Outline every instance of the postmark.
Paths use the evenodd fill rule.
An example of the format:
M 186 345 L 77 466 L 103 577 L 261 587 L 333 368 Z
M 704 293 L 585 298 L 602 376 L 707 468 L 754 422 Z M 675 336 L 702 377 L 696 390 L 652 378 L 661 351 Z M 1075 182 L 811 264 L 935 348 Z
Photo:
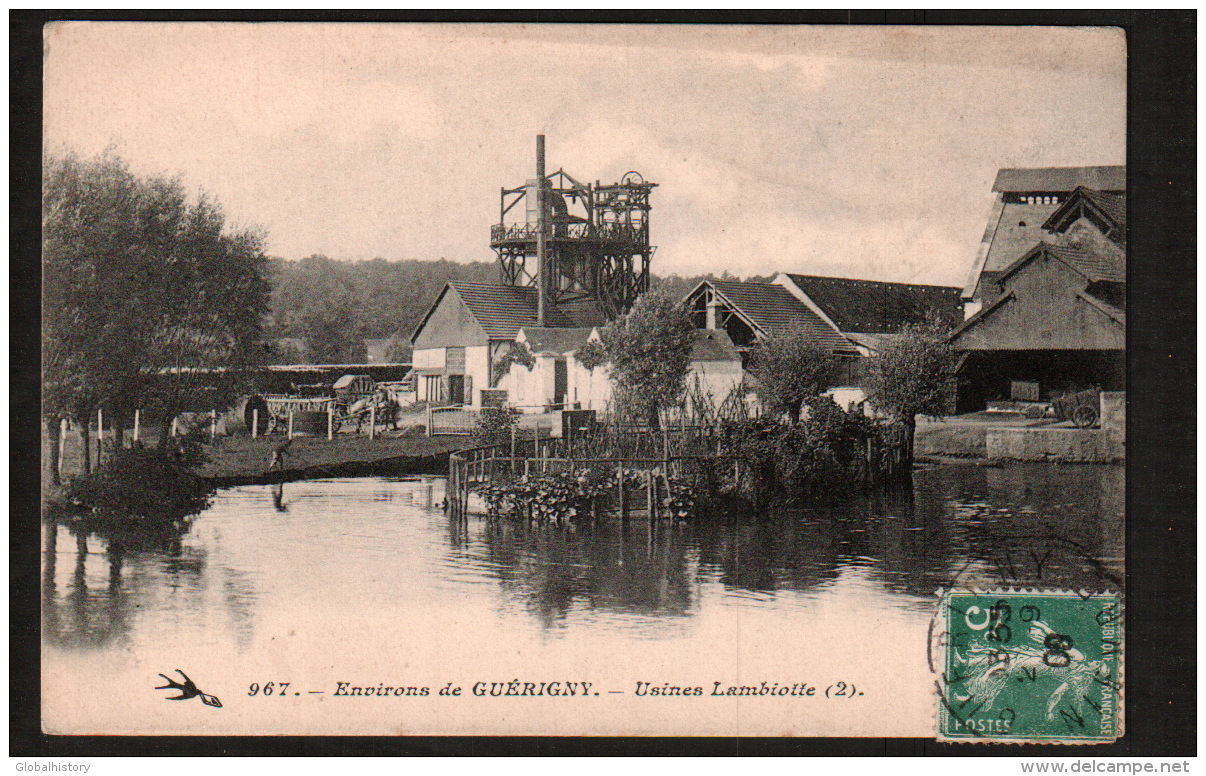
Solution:
M 1072 591 L 1006 588 L 990 590 L 952 590 L 942 595 L 938 620 L 941 630 L 936 636 L 937 737 L 943 741 L 1035 743 L 1100 743 L 1113 741 L 1122 734 L 1122 664 L 1123 624 L 1121 599 L 1116 592 L 1089 593 Z

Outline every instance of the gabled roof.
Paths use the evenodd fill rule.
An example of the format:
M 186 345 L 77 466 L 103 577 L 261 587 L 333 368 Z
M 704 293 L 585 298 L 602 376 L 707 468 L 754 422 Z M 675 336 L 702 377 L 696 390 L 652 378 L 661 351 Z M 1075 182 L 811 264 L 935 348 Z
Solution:
M 690 359 L 697 362 L 710 361 L 741 361 L 741 355 L 726 332 L 722 330 L 697 329 L 693 333 L 693 341 Z
M 1067 200 L 1055 210 L 1043 225 L 1044 229 L 1053 232 L 1063 231 L 1082 212 L 1086 210 L 1098 217 L 1106 227 L 1106 232 L 1112 227 L 1117 231 L 1110 236 L 1123 243 L 1126 227 L 1126 202 L 1125 195 L 1118 195 L 1087 188 L 1082 186 L 1077 188 Z
M 564 354 L 572 352 L 585 344 L 594 330 L 592 327 L 555 328 L 551 327 L 524 326 L 522 329 L 524 340 L 533 353 L 549 352 L 559 354 Z
M 999 169 L 992 191 L 1006 193 L 1045 192 L 1070 192 L 1079 186 L 1108 191 L 1124 191 L 1126 187 L 1125 166 L 1092 166 L 1088 167 L 1012 168 Z
M 1001 274 L 999 281 L 1004 282 L 1019 269 L 1039 255 L 1046 254 L 1059 260 L 1083 276 L 1088 282 L 1109 282 L 1126 283 L 1125 264 L 1120 255 L 1061 246 L 1040 243 Z
M 474 319 L 490 339 L 514 339 L 520 328 L 537 326 L 537 290 L 532 287 L 458 282 L 446 285 L 411 336 L 412 343 L 419 334 L 434 311 L 451 292 L 459 297 Z M 548 321 L 554 327 L 587 326 L 602 325 L 603 319 L 596 307 L 577 306 L 570 314 L 554 306 L 549 312 Z
M 953 327 L 961 318 L 960 288 L 802 275 L 785 273 L 790 280 L 819 307 L 842 332 L 881 333 L 894 333 L 911 324 L 923 322 L 932 315 L 936 315 Z
M 809 333 L 820 346 L 845 351 L 854 349 L 849 341 L 785 288 L 775 284 L 712 280 L 706 280 L 702 284 L 708 284 L 748 322 L 765 336 L 804 330 Z

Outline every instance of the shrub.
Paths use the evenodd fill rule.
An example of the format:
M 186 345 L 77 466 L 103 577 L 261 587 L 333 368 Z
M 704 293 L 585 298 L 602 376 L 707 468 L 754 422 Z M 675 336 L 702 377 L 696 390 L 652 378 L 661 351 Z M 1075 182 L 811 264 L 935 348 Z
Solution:
M 212 486 L 194 473 L 186 462 L 195 457 L 182 450 L 169 451 L 135 448 L 116 451 L 101 469 L 74 481 L 67 489 L 67 498 L 76 511 L 83 510 L 88 521 L 100 524 L 139 524 L 151 527 L 161 527 L 177 525 L 208 507 L 213 490 Z
M 515 407 L 483 407 L 476 421 L 472 436 L 474 443 L 479 446 L 501 444 L 509 441 L 513 429 L 517 426 L 520 413 Z

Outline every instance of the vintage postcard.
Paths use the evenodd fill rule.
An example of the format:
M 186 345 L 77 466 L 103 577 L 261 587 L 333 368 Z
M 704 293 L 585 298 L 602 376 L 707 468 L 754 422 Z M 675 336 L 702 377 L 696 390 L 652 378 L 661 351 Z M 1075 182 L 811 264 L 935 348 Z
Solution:
M 595 735 L 920 737 L 948 741 L 1066 744 L 1110 743 L 1125 731 L 1126 35 L 1118 28 L 81 22 L 52 22 L 44 31 L 41 725 L 45 733 L 139 735 Z

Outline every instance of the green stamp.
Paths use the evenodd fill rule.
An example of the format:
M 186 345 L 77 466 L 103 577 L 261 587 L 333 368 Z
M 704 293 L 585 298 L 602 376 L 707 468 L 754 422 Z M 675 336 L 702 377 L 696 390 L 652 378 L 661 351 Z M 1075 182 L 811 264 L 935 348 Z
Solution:
M 936 638 L 939 701 L 938 738 L 945 741 L 1072 743 L 1112 742 L 1122 734 L 1122 610 L 1118 594 L 1007 589 L 992 591 L 952 591 L 944 594 L 936 623 L 942 631 Z

